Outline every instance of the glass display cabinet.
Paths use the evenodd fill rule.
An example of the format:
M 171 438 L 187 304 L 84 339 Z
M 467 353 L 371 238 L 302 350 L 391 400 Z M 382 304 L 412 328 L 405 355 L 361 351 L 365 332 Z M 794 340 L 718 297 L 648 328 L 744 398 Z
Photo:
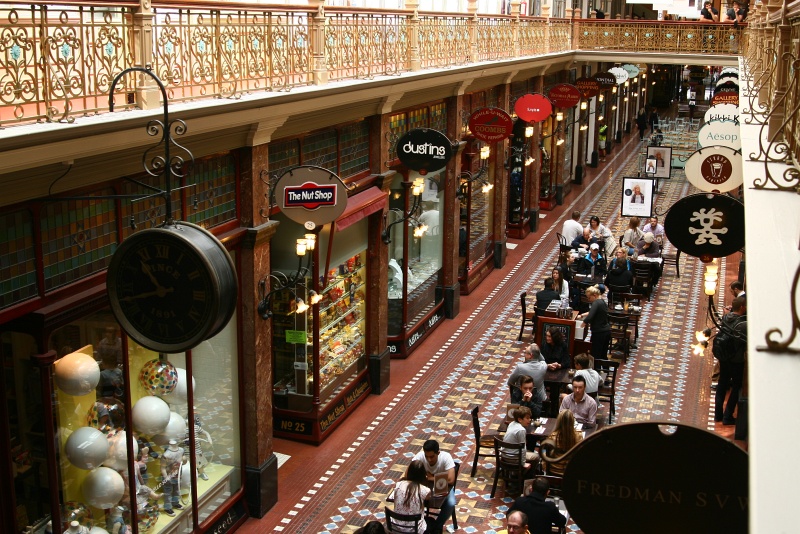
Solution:
M 491 232 L 491 224 L 493 217 L 493 183 L 485 165 L 489 156 L 488 147 L 479 148 L 478 141 L 470 141 L 462 156 L 462 169 L 459 193 L 461 225 L 459 235 L 459 280 L 461 284 L 461 294 L 469 294 L 494 268 L 493 236 Z
M 516 120 L 520 122 L 520 128 L 515 124 L 514 132 L 520 131 L 524 132 L 524 137 L 515 137 L 510 145 L 511 154 L 506 161 L 506 169 L 509 174 L 508 212 L 508 236 L 517 239 L 524 239 L 530 232 L 530 192 L 532 176 L 531 165 L 534 159 L 528 152 L 534 128 L 520 119 Z
M 277 292 L 272 298 L 272 337 L 274 373 L 273 394 L 274 435 L 282 437 L 319 443 L 325 439 L 338 421 L 342 421 L 369 392 L 365 335 L 367 322 L 366 306 L 368 267 L 366 259 L 367 223 L 365 219 L 342 230 L 331 233 L 329 224 L 316 236 L 314 248 L 303 252 L 313 256 L 309 269 L 300 283 Z M 280 250 L 288 244 L 304 239 L 300 225 L 286 222 L 281 239 L 273 241 L 273 257 L 297 261 L 297 250 Z M 294 268 L 273 259 L 274 272 Z
M 440 323 L 444 316 L 443 296 L 441 289 L 442 246 L 443 194 L 439 186 L 443 170 L 423 177 L 410 170 L 414 182 L 410 182 L 401 174 L 396 174 L 391 186 L 389 209 L 384 224 L 383 238 L 388 247 L 388 346 L 392 357 L 406 358 L 427 334 Z

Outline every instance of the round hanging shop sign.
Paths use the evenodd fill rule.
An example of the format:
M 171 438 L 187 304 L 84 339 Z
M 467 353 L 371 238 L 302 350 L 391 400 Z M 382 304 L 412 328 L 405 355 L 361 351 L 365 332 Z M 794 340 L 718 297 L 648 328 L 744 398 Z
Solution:
M 583 97 L 584 98 L 590 98 L 595 96 L 600 93 L 601 87 L 600 82 L 595 78 L 582 77 L 576 80 L 575 85 L 578 89 Z
M 514 110 L 517 116 L 524 121 L 529 123 L 540 122 L 544 120 L 551 115 L 553 107 L 551 102 L 547 97 L 542 94 L 537 93 L 535 94 L 526 94 L 516 100 L 514 106 Z
M 704 118 L 705 123 L 715 120 L 724 120 L 733 121 L 737 123 L 739 122 L 739 111 L 738 107 L 731 104 L 718 104 L 710 107 L 706 112 Z
M 640 71 L 640 70 L 637 66 L 630 64 L 626 64 L 621 67 L 621 68 L 626 71 L 630 79 L 637 77 Z
M 704 193 L 686 197 L 677 201 L 669 210 L 664 221 L 665 232 L 670 242 L 682 252 L 699 258 L 704 261 L 709 261 L 713 258 L 725 257 L 738 251 L 744 246 L 745 235 L 744 220 L 744 207 L 737 199 L 723 194 Z
M 714 85 L 717 87 L 721 85 L 730 83 L 731 84 L 738 86 L 739 82 L 738 77 L 728 76 L 721 76 Z
M 613 88 L 616 84 L 616 77 L 608 72 L 601 72 L 596 74 L 592 77 L 599 82 L 601 90 L 605 90 Z
M 279 208 L 288 218 L 304 226 L 310 230 L 333 221 L 343 213 L 347 205 L 347 189 L 336 174 L 324 168 L 313 166 L 301 166 L 290 169 L 282 174 L 277 181 L 274 194 Z
M 401 162 L 408 168 L 418 172 L 422 175 L 444 168 L 453 155 L 453 147 L 449 138 L 438 130 L 418 128 L 409 131 L 399 138 L 396 145 L 396 153 Z
M 641 532 L 643 524 L 652 534 L 670 534 L 678 532 L 722 532 L 734 534 L 746 534 L 748 526 L 748 455 L 733 443 L 711 432 L 686 425 L 675 425 L 675 432 L 667 433 L 662 430 L 663 426 L 655 421 L 611 426 L 591 435 L 576 446 L 566 466 L 561 486 L 563 498 L 572 518 L 582 531 L 588 534 L 632 534 Z M 692 465 L 691 469 L 675 468 L 683 465 Z M 615 466 L 609 470 L 601 466 Z
M 739 96 L 738 91 L 734 92 L 721 91 L 717 93 L 711 98 L 710 102 L 711 106 L 714 106 L 722 104 L 731 104 L 738 107 L 739 103 Z
M 577 106 L 581 98 L 581 92 L 574 85 L 563 83 L 552 86 L 548 93 L 548 97 L 557 108 L 567 109 Z
M 497 108 L 481 108 L 474 112 L 470 117 L 468 123 L 469 128 L 473 135 L 478 139 L 485 142 L 496 142 L 507 138 L 511 135 L 513 128 L 513 124 L 511 118 L 504 110 Z
M 623 68 L 619 67 L 614 67 L 608 71 L 611 75 L 615 77 L 615 84 L 618 85 L 624 84 L 624 82 L 628 80 L 629 76 L 627 72 Z
M 741 152 L 730 147 L 717 145 L 699 149 L 688 158 L 685 165 L 685 173 L 690 183 L 702 191 L 713 192 L 727 192 L 735 189 L 742 185 L 743 181 Z
M 725 146 L 740 151 L 741 149 L 741 143 L 740 126 L 732 121 L 716 120 L 704 124 L 700 129 L 698 133 L 698 142 L 701 148 L 716 146 Z

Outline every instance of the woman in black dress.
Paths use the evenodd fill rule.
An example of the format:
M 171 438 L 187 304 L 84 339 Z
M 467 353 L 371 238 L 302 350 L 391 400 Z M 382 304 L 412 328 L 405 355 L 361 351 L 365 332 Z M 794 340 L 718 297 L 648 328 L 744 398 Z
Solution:
M 596 359 L 606 359 L 611 336 L 611 327 L 608 318 L 608 309 L 606 301 L 600 298 L 601 293 L 598 286 L 593 286 L 586 289 L 585 293 L 590 303 L 590 308 L 588 312 L 580 315 L 576 318 L 583 320 L 583 327 L 591 326 L 591 354 Z
M 541 355 L 544 357 L 545 361 L 548 365 L 548 369 L 552 370 L 571 367 L 571 360 L 568 347 L 561 330 L 555 327 L 551 327 L 545 333 L 545 339 L 540 348 Z

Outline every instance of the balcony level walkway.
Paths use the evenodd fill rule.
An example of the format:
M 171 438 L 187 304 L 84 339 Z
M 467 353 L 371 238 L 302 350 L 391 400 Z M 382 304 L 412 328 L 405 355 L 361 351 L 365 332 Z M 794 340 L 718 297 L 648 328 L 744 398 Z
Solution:
M 480 404 L 483 429 L 495 428 L 503 417 L 507 394 L 505 383 L 529 335 L 519 343 L 519 293 L 537 291 L 556 259 L 556 236 L 566 215 L 579 208 L 586 219 L 595 213 L 620 236 L 627 221 L 619 219 L 621 176 L 635 174 L 640 146 L 636 133 L 628 135 L 598 169 L 588 169 L 584 185 L 573 189 L 562 206 L 542 217 L 539 231 L 520 241 L 512 240 L 505 268 L 494 271 L 472 294 L 461 299 L 461 314 L 439 327 L 409 359 L 392 362 L 391 387 L 380 396 L 372 396 L 319 448 L 276 439 L 274 451 L 291 456 L 279 470 L 279 502 L 262 520 L 250 519 L 240 531 L 245 534 L 278 531 L 301 533 L 324 532 L 351 532 L 370 520 L 383 519 L 384 499 L 426 439 L 435 438 L 463 464 L 457 486 L 457 510 L 460 532 L 493 532 L 502 529 L 502 519 L 510 501 L 499 487 L 495 500 L 489 498 L 493 469 L 490 459 L 479 464 L 476 478 L 469 477 L 474 445 L 470 409 Z M 651 301 L 644 308 L 638 347 L 618 375 L 617 422 L 652 420 L 676 421 L 714 430 L 713 413 L 709 417 L 711 354 L 693 357 L 691 349 L 695 330 L 705 324 L 702 289 L 702 267 L 697 259 L 683 257 L 680 280 L 669 267 Z M 673 172 L 674 179 L 665 184 L 657 200 L 660 213 L 676 200 L 695 191 L 682 176 Z M 570 523 L 567 530 L 577 532 L 577 526 Z M 730 274 L 732 261 L 726 262 Z

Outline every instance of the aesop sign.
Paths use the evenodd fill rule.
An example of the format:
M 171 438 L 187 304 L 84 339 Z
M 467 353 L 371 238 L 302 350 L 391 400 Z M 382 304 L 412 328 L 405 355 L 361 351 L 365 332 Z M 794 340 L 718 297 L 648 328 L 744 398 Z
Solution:
M 398 139 L 396 146 L 396 152 L 399 159 L 407 168 L 417 171 L 422 175 L 440 170 L 445 167 L 453 154 L 452 144 L 448 137 L 439 131 L 431 129 L 412 129 Z
M 573 520 L 585 534 L 621 534 L 646 532 L 650 534 L 709 533 L 748 533 L 748 455 L 731 442 L 711 432 L 680 424 L 671 435 L 663 431 L 664 425 L 649 422 L 617 425 L 595 433 L 578 444 L 571 455 L 563 477 L 562 495 Z

